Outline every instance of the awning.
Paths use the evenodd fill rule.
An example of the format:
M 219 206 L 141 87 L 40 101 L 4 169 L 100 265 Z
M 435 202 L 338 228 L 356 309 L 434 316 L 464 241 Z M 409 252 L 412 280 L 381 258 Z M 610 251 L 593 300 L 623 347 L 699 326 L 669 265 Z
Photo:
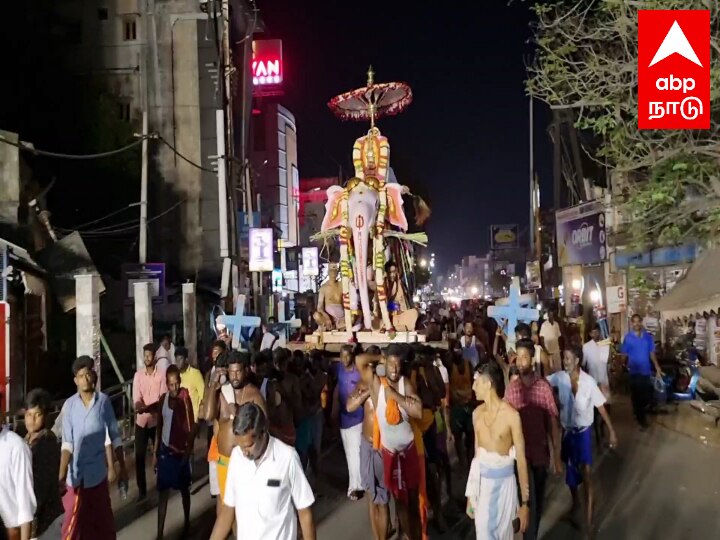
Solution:
M 663 319 L 672 319 L 691 316 L 705 312 L 718 311 L 720 307 L 720 247 L 716 247 L 703 252 L 692 265 L 685 276 L 663 297 L 655 304 L 655 310 L 662 312 Z

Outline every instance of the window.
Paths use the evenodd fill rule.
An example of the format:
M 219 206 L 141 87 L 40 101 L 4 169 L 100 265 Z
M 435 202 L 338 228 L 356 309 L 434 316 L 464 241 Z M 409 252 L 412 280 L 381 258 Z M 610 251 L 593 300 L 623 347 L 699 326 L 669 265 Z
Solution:
M 108 19 L 108 8 L 104 7 L 100 8 L 99 7 L 97 13 L 98 15 L 98 20 L 104 21 Z
M 124 41 L 135 41 L 137 38 L 137 17 L 127 17 L 123 19 L 123 35 Z
M 124 121 L 129 123 L 131 120 L 131 105 L 130 100 L 121 100 L 119 103 L 119 115 L 120 119 Z

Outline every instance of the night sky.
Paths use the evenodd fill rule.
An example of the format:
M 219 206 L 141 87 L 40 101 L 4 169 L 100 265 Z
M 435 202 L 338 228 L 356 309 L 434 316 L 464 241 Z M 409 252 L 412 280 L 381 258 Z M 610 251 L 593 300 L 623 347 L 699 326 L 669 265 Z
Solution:
M 528 222 L 528 101 L 524 94 L 525 64 L 533 53 L 528 43 L 530 14 L 526 3 L 516 2 L 509 6 L 504 0 L 477 2 L 344 1 L 330 0 L 258 0 L 266 30 L 264 37 L 283 39 L 285 95 L 280 101 L 296 115 L 301 177 L 336 176 L 341 165 L 346 177 L 351 169 L 351 151 L 354 140 L 369 128 L 364 123 L 343 123 L 335 119 L 325 104 L 332 96 L 365 84 L 368 65 L 373 64 L 376 82 L 405 81 L 412 87 L 415 99 L 405 113 L 380 121 L 379 128 L 391 140 L 391 164 L 399 181 L 426 197 L 434 213 L 427 226 L 431 250 L 436 253 L 441 270 L 468 254 L 484 255 L 489 247 L 489 224 L 518 223 L 526 230 Z M 544 106 L 536 104 L 535 152 L 544 201 L 549 197 L 551 148 L 546 129 L 549 116 Z

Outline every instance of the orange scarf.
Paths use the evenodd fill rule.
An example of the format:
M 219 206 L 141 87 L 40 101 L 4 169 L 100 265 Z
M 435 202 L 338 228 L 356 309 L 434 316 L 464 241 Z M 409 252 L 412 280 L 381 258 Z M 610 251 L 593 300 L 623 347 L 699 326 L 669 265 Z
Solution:
M 410 419 L 410 423 L 413 430 L 414 440 L 414 445 L 418 453 L 419 461 L 419 508 L 422 530 L 422 540 L 429 540 L 427 529 L 427 516 L 428 500 L 426 488 L 425 453 L 423 437 L 423 433 L 419 424 L 414 419 Z M 398 403 L 393 399 L 386 399 L 386 419 L 390 425 L 398 425 L 402 420 Z M 380 451 L 382 448 L 381 435 L 376 411 L 373 425 L 373 449 Z M 387 379 L 381 376 L 380 381 L 384 386 L 388 385 Z M 391 403 L 394 407 L 394 411 L 391 413 Z M 397 419 L 394 423 L 393 420 L 397 414 Z

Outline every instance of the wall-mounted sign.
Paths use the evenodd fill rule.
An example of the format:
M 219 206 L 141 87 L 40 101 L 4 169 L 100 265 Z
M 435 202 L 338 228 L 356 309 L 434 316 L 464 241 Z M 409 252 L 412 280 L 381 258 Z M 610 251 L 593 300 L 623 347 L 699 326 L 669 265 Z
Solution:
M 627 305 L 627 296 L 625 286 L 606 287 L 607 309 L 608 313 L 620 313 L 626 311 Z
M 310 277 L 316 277 L 319 273 L 319 255 L 317 247 L 302 247 L 302 256 L 303 276 Z
M 254 272 L 271 272 L 274 268 L 274 256 L 273 231 L 269 228 L 251 228 L 249 231 L 249 271 Z
M 584 265 L 598 263 L 606 259 L 607 254 L 606 241 L 605 214 L 603 203 L 593 201 L 556 212 L 556 231 L 558 258 L 559 266 Z
M 519 237 L 519 228 L 517 224 L 507 224 L 503 225 L 491 225 L 490 229 L 491 235 L 491 249 L 510 249 L 518 247 Z
M 697 246 L 693 245 L 684 245 L 686 246 L 656 248 L 650 251 L 642 252 L 636 252 L 620 251 L 615 253 L 615 267 L 620 268 L 638 267 L 636 268 L 670 266 L 692 263 L 697 257 Z
M 165 263 L 157 263 L 137 264 L 131 263 L 122 265 L 122 274 L 124 289 L 126 292 L 126 303 L 134 298 L 134 284 L 140 282 L 148 282 L 153 304 L 161 304 L 165 302 Z
M 244 241 L 249 239 L 250 221 L 250 215 L 245 212 L 238 212 L 238 221 L 237 219 L 238 232 L 240 239 Z M 260 218 L 261 220 L 260 212 L 253 212 L 252 215 L 253 221 L 252 225 L 256 227 L 260 226 Z
M 283 81 L 282 40 L 254 40 L 252 45 L 253 51 L 252 66 L 253 86 L 259 86 L 280 85 Z

